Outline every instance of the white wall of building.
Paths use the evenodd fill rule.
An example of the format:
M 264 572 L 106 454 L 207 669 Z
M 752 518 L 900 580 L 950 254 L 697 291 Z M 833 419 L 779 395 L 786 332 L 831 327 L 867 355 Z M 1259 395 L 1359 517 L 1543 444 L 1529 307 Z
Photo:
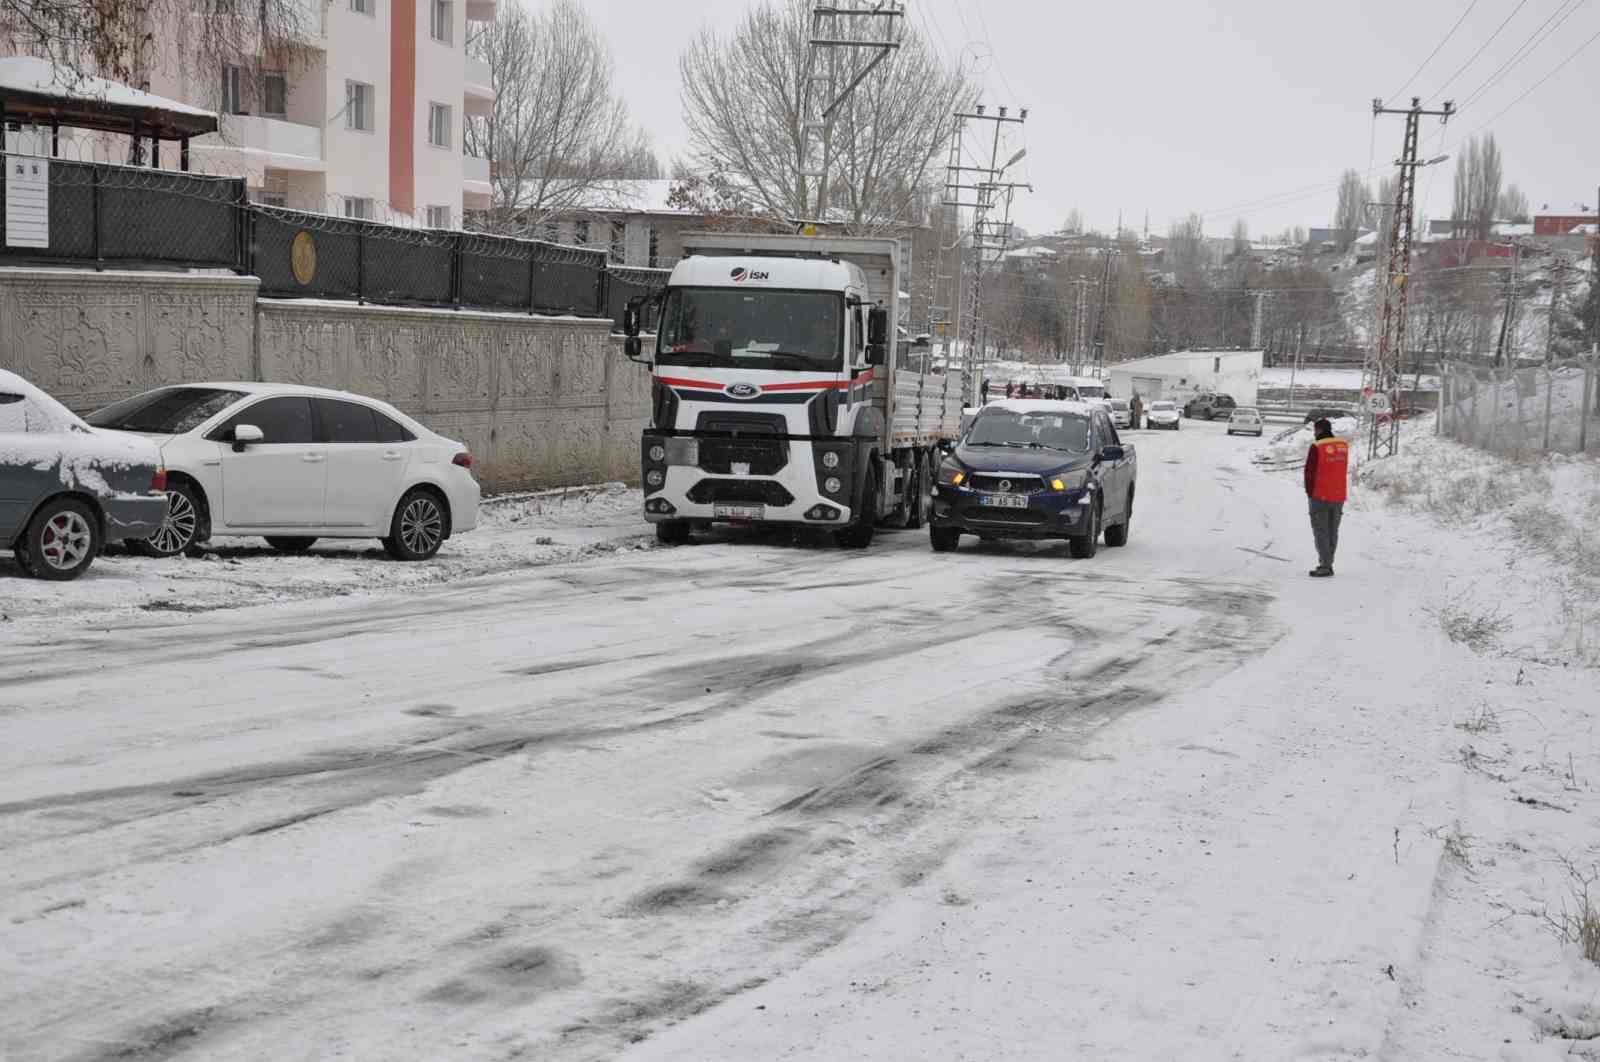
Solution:
M 1182 351 L 1108 366 L 1108 386 L 1116 397 L 1129 399 L 1136 390 L 1147 400 L 1158 397 L 1182 402 L 1203 391 L 1215 391 L 1229 394 L 1241 406 L 1255 406 L 1262 373 L 1263 351 Z
M 453 0 L 450 6 L 450 41 L 444 42 L 432 38 L 433 0 L 389 0 L 395 3 L 413 2 L 417 9 L 417 77 L 414 119 L 415 125 L 414 199 L 417 216 L 426 221 L 428 206 L 448 206 L 453 226 L 461 225 L 463 173 L 462 155 L 466 21 L 464 0 Z M 450 143 L 448 147 L 433 146 L 429 141 L 429 104 L 440 103 L 450 108 Z
M 390 74 L 391 16 L 388 5 L 394 0 L 378 0 L 371 4 L 372 15 L 353 11 L 348 0 L 334 0 L 327 10 L 328 42 L 325 81 L 327 119 L 324 136 L 326 175 L 325 192 L 331 197 L 372 198 L 382 220 L 382 207 L 389 199 L 390 110 L 393 105 Z M 345 109 L 347 84 L 351 80 L 375 86 L 371 132 L 348 129 Z M 332 199 L 327 210 L 342 213 L 340 198 Z

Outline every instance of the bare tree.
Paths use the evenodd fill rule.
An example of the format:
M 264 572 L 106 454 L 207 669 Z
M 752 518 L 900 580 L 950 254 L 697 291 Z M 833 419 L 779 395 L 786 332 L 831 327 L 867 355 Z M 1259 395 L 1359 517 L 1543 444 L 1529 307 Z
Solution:
M 1084 226 L 1084 215 L 1080 208 L 1072 208 L 1068 212 L 1061 231 L 1068 234 L 1078 234 L 1083 232 Z
M 1180 285 L 1190 285 L 1202 277 L 1206 264 L 1204 241 L 1203 222 L 1198 213 L 1191 213 L 1183 220 L 1172 224 L 1169 229 L 1169 239 L 1167 257 Z
M 148 89 L 153 65 L 164 61 L 182 64 L 191 69 L 220 70 L 225 63 L 256 71 L 267 54 L 278 68 L 304 58 L 309 37 L 320 27 L 317 6 L 301 0 L 127 0 L 0 0 L 0 42 L 8 51 L 35 55 L 54 63 L 63 89 L 75 88 L 87 77 L 96 76 Z
M 1236 257 L 1245 253 L 1249 250 L 1251 245 L 1248 222 L 1244 218 L 1240 218 L 1235 221 L 1232 232 L 1232 252 Z
M 817 210 L 817 187 L 801 172 L 805 149 L 804 113 L 812 5 L 806 0 L 767 0 L 752 10 L 726 37 L 707 27 L 680 58 L 685 116 L 693 145 L 708 169 L 742 185 L 763 212 L 777 219 L 803 217 Z M 916 30 L 906 26 L 897 51 L 867 75 L 836 114 L 829 180 L 829 212 L 843 212 L 853 230 L 864 231 L 913 219 L 927 203 L 932 160 L 947 143 L 956 106 L 969 98 L 971 90 L 962 74 L 943 68 Z
M 1501 219 L 1516 223 L 1527 223 L 1531 217 L 1530 204 L 1527 195 L 1521 191 L 1517 184 L 1513 183 L 1506 187 L 1499 197 L 1496 212 Z
M 1502 160 L 1494 136 L 1490 134 L 1481 139 L 1471 138 L 1457 160 L 1451 216 L 1455 237 L 1485 241 L 1489 238 L 1501 196 Z
M 660 165 L 613 88 L 614 65 L 607 42 L 575 0 L 557 0 L 543 11 L 531 13 L 517 0 L 504 0 L 494 23 L 475 38 L 471 51 L 489 65 L 496 99 L 490 115 L 467 124 L 467 151 L 492 162 L 492 203 L 482 226 L 489 231 L 525 233 L 552 214 L 618 205 L 626 194 L 625 180 L 660 176 Z
M 1333 225 L 1339 250 L 1346 250 L 1358 235 L 1365 215 L 1365 203 L 1368 193 L 1367 188 L 1359 173 L 1353 169 L 1348 169 L 1342 174 L 1339 185 Z

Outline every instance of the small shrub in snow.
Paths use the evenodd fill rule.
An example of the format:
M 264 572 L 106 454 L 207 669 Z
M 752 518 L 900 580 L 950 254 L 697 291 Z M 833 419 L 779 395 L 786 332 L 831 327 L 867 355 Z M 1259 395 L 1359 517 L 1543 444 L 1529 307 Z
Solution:
M 1449 601 L 1431 611 L 1437 620 L 1441 629 L 1452 641 L 1465 645 L 1475 652 L 1483 653 L 1495 648 L 1499 640 L 1511 627 L 1511 620 L 1497 609 L 1475 612 L 1459 601 Z
M 1600 965 L 1600 911 L 1597 907 L 1595 895 L 1597 882 L 1600 882 L 1600 869 L 1593 866 L 1585 870 L 1568 857 L 1562 857 L 1559 861 L 1567 877 L 1569 896 L 1563 902 L 1559 914 L 1546 909 L 1543 919 L 1562 942 L 1578 946 L 1586 960 Z
M 1455 724 L 1456 728 L 1470 734 L 1481 734 L 1499 730 L 1499 719 L 1493 708 L 1485 702 L 1472 712 L 1467 719 Z

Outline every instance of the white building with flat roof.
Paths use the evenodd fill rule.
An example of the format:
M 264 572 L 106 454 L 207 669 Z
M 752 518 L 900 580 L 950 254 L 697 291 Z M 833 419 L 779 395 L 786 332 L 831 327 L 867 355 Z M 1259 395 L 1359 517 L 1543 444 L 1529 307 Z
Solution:
M 1181 403 L 1202 392 L 1218 392 L 1230 395 L 1239 406 L 1255 406 L 1263 370 L 1263 351 L 1183 351 L 1106 365 L 1107 384 L 1113 397 L 1128 399 L 1137 393 L 1147 402 L 1156 399 L 1176 400 Z

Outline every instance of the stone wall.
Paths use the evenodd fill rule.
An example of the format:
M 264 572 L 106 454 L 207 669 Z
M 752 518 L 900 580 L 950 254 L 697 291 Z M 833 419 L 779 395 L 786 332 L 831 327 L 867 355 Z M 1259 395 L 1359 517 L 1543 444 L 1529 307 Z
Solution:
M 387 400 L 442 434 L 464 441 L 478 458 L 479 479 L 491 491 L 638 478 L 638 436 L 648 417 L 649 379 L 645 369 L 625 359 L 607 321 L 368 306 L 323 301 L 257 300 L 255 278 L 154 273 L 0 269 L 0 367 L 14 369 L 81 413 L 161 383 L 208 380 L 271 380 L 343 389 Z

